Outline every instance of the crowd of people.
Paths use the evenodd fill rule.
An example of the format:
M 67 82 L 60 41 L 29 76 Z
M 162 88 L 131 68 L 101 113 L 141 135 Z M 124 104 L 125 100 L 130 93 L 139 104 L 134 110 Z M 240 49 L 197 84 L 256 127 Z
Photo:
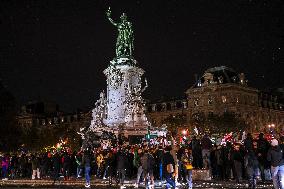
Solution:
M 190 189 L 192 188 L 192 178 L 193 170 L 197 169 L 201 169 L 209 172 L 210 177 L 214 180 L 235 180 L 236 183 L 242 183 L 247 182 L 250 188 L 256 188 L 257 180 L 267 181 L 272 180 L 275 189 L 284 188 L 284 163 L 283 154 L 284 150 L 283 137 L 269 141 L 265 139 L 261 132 L 256 140 L 248 133 L 246 138 L 240 143 L 234 143 L 228 142 L 221 144 L 214 144 L 208 135 L 199 138 L 195 136 L 184 145 L 178 145 L 173 138 L 168 144 L 163 142 L 151 144 L 145 140 L 142 144 L 128 145 L 124 143 L 119 143 L 114 146 L 92 148 L 90 147 L 78 152 L 73 152 L 68 148 L 60 151 L 56 150 L 52 152 L 36 153 L 5 154 L 0 156 L 1 162 L 0 167 L 2 180 L 27 178 L 34 179 L 52 179 L 54 184 L 62 178 L 65 180 L 85 178 L 86 183 L 85 187 L 90 187 L 90 181 L 93 175 L 99 179 L 108 179 L 109 184 L 119 184 L 121 188 L 125 187 L 124 182 L 126 178 L 135 180 L 135 187 L 137 188 L 142 184 L 148 188 L 154 188 L 154 181 L 161 185 L 165 185 L 166 188 L 176 188 L 183 183 Z

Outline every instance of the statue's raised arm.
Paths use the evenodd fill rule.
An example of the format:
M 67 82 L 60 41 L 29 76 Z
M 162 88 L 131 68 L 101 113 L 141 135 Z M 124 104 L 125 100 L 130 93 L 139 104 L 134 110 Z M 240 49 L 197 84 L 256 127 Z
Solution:
M 110 6 L 106 12 L 107 17 L 110 22 L 115 26 L 117 26 L 117 22 L 116 24 L 111 17 L 111 11 Z
M 116 58 L 127 57 L 132 57 L 134 48 L 133 44 L 134 38 L 132 26 L 131 21 L 130 23 L 127 19 L 127 16 L 124 12 L 120 17 L 120 21 L 117 23 L 112 20 L 111 16 L 111 12 L 110 8 L 109 8 L 106 13 L 107 17 L 111 23 L 115 26 L 116 26 L 118 33 L 116 44 Z

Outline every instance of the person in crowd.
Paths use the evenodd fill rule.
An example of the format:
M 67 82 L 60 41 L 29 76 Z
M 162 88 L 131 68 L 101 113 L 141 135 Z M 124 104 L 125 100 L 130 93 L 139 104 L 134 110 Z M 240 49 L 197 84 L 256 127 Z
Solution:
M 25 178 L 27 175 L 26 169 L 27 165 L 27 161 L 28 161 L 26 156 L 27 155 L 23 153 L 23 154 L 20 155 L 19 161 L 20 177 Z
M 128 146 L 126 150 L 127 157 L 127 161 L 129 162 L 131 162 L 127 164 L 126 170 L 126 174 L 128 177 L 129 178 L 133 178 L 134 173 L 135 169 L 134 164 L 132 162 L 134 161 L 134 157 L 133 148 L 130 146 Z
M 159 183 L 160 185 L 163 179 L 163 160 L 162 162 L 163 158 L 163 155 L 164 153 L 162 145 L 159 145 L 158 150 L 156 152 L 157 161 L 159 170 L 159 179 L 160 181 Z
M 52 156 L 50 152 L 46 152 L 48 153 L 44 153 L 42 156 L 42 166 L 41 171 L 42 169 L 41 177 L 44 178 L 50 178 L 51 173 L 52 169 Z
M 109 184 L 112 185 L 113 178 L 114 178 L 117 172 L 116 171 L 117 163 L 116 159 L 117 161 L 117 153 L 116 155 L 117 151 L 116 152 L 115 148 L 110 151 L 111 154 L 108 159 L 109 163 L 110 167 L 109 165 L 109 171 L 108 169 L 109 175 Z
M 113 160 L 113 154 L 111 150 L 107 150 L 106 153 L 106 155 L 104 159 L 105 159 L 104 162 L 104 170 L 103 179 L 107 179 L 105 178 L 109 177 L 111 171 L 110 167 Z
M 101 151 L 97 154 L 96 159 L 97 168 L 97 172 L 96 174 L 98 178 L 101 178 L 102 176 L 102 170 L 104 162 L 104 157 Z
M 202 156 L 202 152 L 201 148 L 200 141 L 196 136 L 194 136 L 191 142 L 191 146 L 193 159 L 193 166 L 194 168 L 198 168 L 201 169 L 203 167 L 202 162 L 203 164 Z
M 48 172 L 47 169 L 47 165 L 46 161 L 47 153 L 41 153 L 40 156 L 40 165 L 41 175 L 40 175 L 42 179 L 47 178 L 48 173 L 46 172 Z
M 165 151 L 164 155 L 163 160 L 164 165 L 162 166 L 166 167 L 165 171 L 166 185 L 166 189 L 173 187 L 174 189 L 176 186 L 174 178 L 173 180 L 174 175 L 173 174 L 175 170 L 174 171 L 175 163 L 174 159 L 170 152 L 171 151 L 171 147 L 170 146 L 166 146 L 168 147 L 165 147 Z
M 32 180 L 36 179 L 34 178 L 40 179 L 40 159 L 38 155 L 32 155 L 31 159 L 32 169 Z
M 65 151 L 62 159 L 63 163 L 63 172 L 64 180 L 69 180 L 71 173 L 71 167 L 72 163 L 71 160 L 71 156 L 67 150 L 66 153 Z
M 135 188 L 138 188 L 140 181 L 141 175 L 142 177 L 143 170 L 141 160 L 144 154 L 142 150 L 142 149 L 139 148 L 139 149 L 135 151 L 134 162 L 134 163 L 137 168 L 137 176 L 135 186 Z
M 85 186 L 86 188 L 90 188 L 91 184 L 90 186 L 90 179 L 91 163 L 91 153 L 89 148 L 88 148 L 84 151 L 82 159 L 82 164 L 84 165 L 85 169 Z
M 283 152 L 278 144 L 278 140 L 274 139 L 271 142 L 271 146 L 267 154 L 267 159 L 271 164 L 271 171 L 273 183 L 274 188 L 277 189 L 281 188 L 282 189 L 284 188 L 284 165 Z
M 63 175 L 66 180 L 72 179 L 73 176 L 79 178 L 83 176 L 82 171 L 85 167 L 85 187 L 89 188 L 91 175 L 96 175 L 96 177 L 105 179 L 109 178 L 109 185 L 112 185 L 112 178 L 116 178 L 115 181 L 120 184 L 120 188 L 125 188 L 124 182 L 125 178 L 130 179 L 136 178 L 134 187 L 138 188 L 140 182 L 144 182 L 146 188 L 151 188 L 154 184 L 154 178 L 161 186 L 164 177 L 166 180 L 166 188 L 178 188 L 181 182 L 187 182 L 188 188 L 192 188 L 192 169 L 208 169 L 201 172 L 210 174 L 211 179 L 229 181 L 234 178 L 238 184 L 243 180 L 248 180 L 250 188 L 256 188 L 256 180 L 260 169 L 262 181 L 268 180 L 270 174 L 267 174 L 268 166 L 271 171 L 274 188 L 283 188 L 282 180 L 284 179 L 284 162 L 283 158 L 284 146 L 284 137 L 280 139 L 280 143 L 275 139 L 271 140 L 271 145 L 264 137 L 264 133 L 260 133 L 258 140 L 253 140 L 250 133 L 243 142 L 234 143 L 234 141 L 220 142 L 213 145 L 209 137 L 205 135 L 201 141 L 195 137 L 190 141 L 181 144 L 174 142 L 173 138 L 167 138 L 167 143 L 165 140 L 147 141 L 137 145 L 127 145 L 122 141 L 121 145 L 115 143 L 111 146 L 100 147 L 88 148 L 79 153 L 73 152 L 74 156 L 67 152 L 65 147 L 58 151 L 54 152 L 38 153 L 19 152 L 18 154 L 5 156 L 9 159 L 1 158 L 1 165 L 0 169 L 2 178 L 16 179 L 29 178 L 33 180 L 37 178 L 46 179 L 52 178 L 54 183 L 60 179 L 59 175 Z M 98 165 L 99 169 L 94 169 L 94 162 Z M 211 155 L 204 155 L 208 153 Z
M 225 178 L 226 180 L 230 180 L 232 179 L 233 165 L 232 154 L 233 148 L 231 143 L 227 141 L 226 144 L 225 148 L 222 150 L 224 150 L 223 154 L 224 152 L 223 158 L 225 159 L 223 159 L 225 170 Z
M 124 183 L 126 171 L 128 161 L 127 160 L 127 156 L 125 150 L 126 149 L 120 148 L 117 153 L 116 159 L 117 165 L 117 171 L 119 176 L 119 180 L 120 188 L 125 188 Z
M 154 177 L 153 173 L 154 163 L 155 163 L 153 155 L 146 149 L 145 148 L 143 156 L 141 158 L 141 163 L 144 175 L 145 183 L 145 187 L 148 188 L 153 188 L 154 184 Z M 148 185 L 148 183 L 150 180 L 150 185 Z
M 203 168 L 208 169 L 209 169 L 210 163 L 210 151 L 212 147 L 212 142 L 207 134 L 205 134 L 201 140 L 202 154 L 203 164 Z
M 253 150 L 253 138 L 251 134 L 252 133 L 248 133 L 244 141 L 244 146 L 246 151 Z
M 216 151 L 215 150 L 216 164 L 216 179 L 224 180 L 225 176 L 225 168 L 224 163 L 223 152 L 224 147 L 220 145 L 218 145 Z
M 72 180 L 74 177 L 77 178 L 77 165 L 75 157 L 77 154 L 76 150 L 75 152 L 74 150 L 72 153 L 71 148 L 69 148 L 69 151 L 68 151 L 70 155 L 70 175 L 69 180 Z
M 170 152 L 174 160 L 174 180 L 177 186 L 181 185 L 180 184 L 178 181 L 179 173 L 179 160 L 177 156 L 178 146 L 173 143 L 175 143 L 173 139 L 172 140 L 171 146 L 171 150 Z
M 53 173 L 53 183 L 54 185 L 57 179 L 59 181 L 60 176 L 59 178 L 61 163 L 61 159 L 59 153 L 56 151 L 54 155 L 52 157 Z
M 256 188 L 256 183 L 258 174 L 259 164 L 258 158 L 257 155 L 257 144 L 255 143 L 253 147 L 253 149 L 248 150 L 248 151 L 245 156 L 244 165 L 246 169 L 249 183 L 249 188 L 254 189 Z
M 202 152 L 202 148 L 201 144 L 200 139 L 197 139 L 196 147 L 195 149 L 196 153 L 196 157 L 198 157 L 197 162 L 197 168 L 199 169 L 203 169 L 203 163 Z
M 2 180 L 8 180 L 8 174 L 9 160 L 8 155 L 4 155 L 2 158 L 1 166 L 2 168 Z
M 234 167 L 235 178 L 237 183 L 240 183 L 242 178 L 242 170 L 243 156 L 240 150 L 240 146 L 239 144 L 235 144 L 234 149 L 232 152 L 232 159 Z
M 280 136 L 279 142 L 279 146 L 281 149 L 281 151 L 282 149 L 284 153 L 284 136 Z
M 257 153 L 253 150 L 249 150 L 245 156 L 245 164 L 244 164 L 246 169 L 249 183 L 249 188 L 254 189 L 256 188 L 256 184 L 258 173 L 258 169 L 259 165 L 258 160 L 256 154 Z
M 178 175 L 177 184 L 175 185 L 178 185 L 183 182 L 185 177 L 185 173 L 183 167 L 183 162 L 181 160 L 182 155 L 184 154 L 185 146 L 179 147 L 181 146 L 177 145 L 178 147 L 177 153 L 178 165 L 178 173 L 177 177 Z
M 219 178 L 218 177 L 218 167 L 216 153 L 217 149 L 217 145 L 215 144 L 212 148 L 212 150 L 210 152 L 210 160 L 211 174 L 213 179 Z
M 10 169 L 11 179 L 15 179 L 17 176 L 18 164 L 18 160 L 16 155 L 14 154 L 13 154 L 10 159 Z
M 76 167 L 77 165 L 76 170 L 76 176 L 77 178 L 81 178 L 82 176 L 83 167 L 82 166 L 82 154 L 83 153 L 79 152 L 75 155 Z
M 181 158 L 182 163 L 185 175 L 185 179 L 186 179 L 188 185 L 188 189 L 192 189 L 192 170 L 193 168 L 192 163 L 192 159 L 193 159 L 191 154 L 189 150 L 187 149 L 185 149 L 183 154 Z
M 3 156 L 0 152 L 0 177 L 2 177 L 2 162 Z
M 28 161 L 27 162 L 26 173 L 27 177 L 31 177 L 32 173 L 32 169 L 31 156 L 32 154 L 29 153 L 27 157 Z
M 257 157 L 258 157 L 260 173 L 262 181 L 264 181 L 266 180 L 265 175 L 265 170 L 268 170 L 269 168 L 269 161 L 268 163 L 266 156 L 267 158 L 267 153 L 269 149 L 270 145 L 268 141 L 264 138 L 264 134 L 262 133 L 260 133 L 257 142 Z

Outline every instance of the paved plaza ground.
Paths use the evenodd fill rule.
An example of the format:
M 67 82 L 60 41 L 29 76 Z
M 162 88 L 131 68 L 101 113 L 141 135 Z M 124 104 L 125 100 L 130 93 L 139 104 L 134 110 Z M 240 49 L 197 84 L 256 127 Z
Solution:
M 53 181 L 49 180 L 14 180 L 0 181 L 0 188 L 10 188 L 8 189 L 17 188 L 42 188 L 40 189 L 46 188 L 50 189 L 51 188 L 84 188 L 84 181 L 83 179 L 81 180 L 61 181 L 57 181 L 53 186 Z M 237 184 L 233 181 L 224 182 L 222 181 L 194 181 L 194 188 L 206 188 L 211 189 L 226 188 L 230 189 L 237 188 L 248 188 L 248 186 L 246 182 L 240 183 L 242 184 Z M 119 186 L 115 185 L 110 186 L 107 180 L 96 179 L 91 181 L 91 188 L 99 189 L 100 188 L 119 188 Z M 269 183 L 259 183 L 257 188 L 264 188 L 268 189 L 273 188 L 271 182 L 267 182 Z M 125 182 L 125 184 L 127 188 L 134 188 L 134 181 L 129 181 L 129 180 Z M 160 186 L 158 182 L 155 183 L 155 188 L 159 189 L 161 188 L 165 188 L 165 186 L 161 184 Z M 186 186 L 182 185 L 181 185 L 177 188 L 186 188 Z M 140 185 L 139 188 L 146 188 L 142 185 Z

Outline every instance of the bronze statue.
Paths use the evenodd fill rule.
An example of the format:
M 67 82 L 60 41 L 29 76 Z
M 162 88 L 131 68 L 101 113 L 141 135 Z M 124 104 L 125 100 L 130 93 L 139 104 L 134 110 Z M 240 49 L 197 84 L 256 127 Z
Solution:
M 117 27 L 118 31 L 118 35 L 116 45 L 116 54 L 117 58 L 124 57 L 129 57 L 131 58 L 133 54 L 134 47 L 133 43 L 134 39 L 133 31 L 131 22 L 128 21 L 127 18 L 126 14 L 124 12 L 120 17 L 120 22 L 117 23 L 113 21 L 113 20 L 111 17 L 111 13 L 110 6 L 108 10 L 106 13 L 107 17 L 112 24 Z

